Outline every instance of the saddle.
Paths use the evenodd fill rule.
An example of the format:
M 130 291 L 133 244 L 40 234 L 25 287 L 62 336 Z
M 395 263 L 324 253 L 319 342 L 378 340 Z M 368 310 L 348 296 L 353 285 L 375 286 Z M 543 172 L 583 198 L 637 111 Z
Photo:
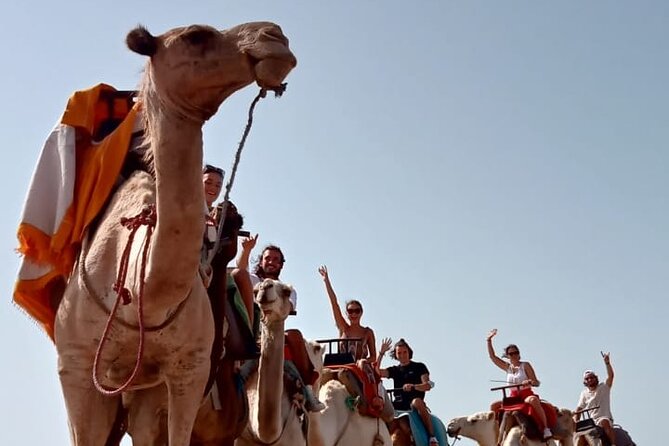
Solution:
M 391 404 L 386 404 L 387 395 L 382 395 L 379 387 L 380 381 L 380 377 L 369 363 L 363 362 L 362 367 L 358 364 L 349 364 L 333 365 L 328 367 L 335 372 L 339 381 L 344 385 L 351 396 L 359 399 L 358 408 L 360 414 L 375 418 L 380 418 L 387 422 L 393 421 L 394 415 L 394 411 Z
M 541 423 L 537 413 L 531 406 L 518 397 L 506 397 L 503 401 L 502 408 L 496 413 L 500 426 L 500 435 L 505 435 L 507 430 L 516 424 L 521 426 L 526 437 L 532 440 L 543 440 L 543 433 L 538 427 Z M 547 427 L 554 431 L 557 424 L 557 419 L 558 409 L 548 402 L 542 400 L 541 405 L 546 416 L 547 423 Z M 514 420 L 509 424 L 509 419 Z

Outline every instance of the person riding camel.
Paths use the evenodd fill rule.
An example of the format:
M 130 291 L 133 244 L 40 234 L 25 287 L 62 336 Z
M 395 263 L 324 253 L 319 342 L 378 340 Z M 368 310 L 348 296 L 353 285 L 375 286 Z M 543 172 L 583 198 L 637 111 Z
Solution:
M 547 418 L 538 396 L 532 390 L 532 386 L 537 387 L 541 384 L 537 378 L 533 368 L 529 362 L 520 360 L 521 358 L 519 348 L 513 343 L 504 348 L 504 357 L 509 358 L 508 362 L 498 357 L 495 353 L 492 343 L 492 339 L 497 333 L 497 329 L 492 329 L 487 336 L 487 348 L 490 359 L 494 364 L 507 373 L 506 383 L 511 384 L 523 385 L 510 391 L 510 397 L 518 397 L 531 406 L 537 414 L 541 425 L 539 427 L 543 435 L 544 440 L 551 438 L 553 435 L 548 425 Z M 502 408 L 502 401 L 492 402 L 491 409 L 495 413 Z
M 418 413 L 428 435 L 429 446 L 439 446 L 439 442 L 435 435 L 434 427 L 430 411 L 424 400 L 425 394 L 433 388 L 433 384 L 430 380 L 429 371 L 425 363 L 412 361 L 413 351 L 405 340 L 401 339 L 395 344 L 390 356 L 399 362 L 399 365 L 389 367 L 385 369 L 380 368 L 381 361 L 386 352 L 390 350 L 392 341 L 387 337 L 383 342 L 379 352 L 379 359 L 377 363 L 377 371 L 381 377 L 393 379 L 395 388 L 403 390 L 396 393 L 393 405 L 396 410 L 405 411 L 414 410 Z
M 242 296 L 253 296 L 253 287 L 265 279 L 271 279 L 278 280 L 286 259 L 281 249 L 275 245 L 268 245 L 262 250 L 253 273 L 248 272 L 249 257 L 258 240 L 258 235 L 242 239 L 242 251 L 237 260 L 237 268 L 232 271 L 231 275 Z M 313 367 L 307 353 L 303 336 L 298 329 L 285 330 L 285 365 L 284 370 L 288 378 L 292 380 L 297 389 L 301 389 L 305 403 L 305 408 L 312 412 L 318 412 L 324 409 L 325 405 L 314 395 L 313 386 L 318 378 L 318 374 L 313 371 Z M 289 298 L 292 305 L 291 314 L 296 314 L 297 302 L 297 292 L 293 289 Z M 246 374 L 251 369 L 257 367 L 257 360 L 252 360 L 245 364 Z
M 610 407 L 610 394 L 614 376 L 614 372 L 610 362 L 610 358 L 609 353 L 601 353 L 607 370 L 607 378 L 605 382 L 599 382 L 598 376 L 591 370 L 585 370 L 583 377 L 583 383 L 585 387 L 581 393 L 575 412 L 581 411 L 584 409 L 590 409 L 590 413 L 596 424 L 603 429 L 611 444 L 611 446 L 615 446 L 615 435 L 612 424 L 613 420 Z M 584 438 L 579 438 L 579 445 L 583 444 Z M 578 415 L 574 417 L 578 419 Z
M 350 300 L 346 302 L 346 313 L 348 317 L 348 323 L 346 320 L 337 300 L 337 297 L 331 283 L 327 267 L 323 265 L 318 268 L 319 273 L 323 279 L 330 302 L 335 323 L 339 332 L 339 337 L 343 339 L 350 338 L 358 338 L 362 341 L 354 343 L 349 346 L 350 350 L 355 360 L 367 360 L 371 362 L 376 361 L 376 352 L 374 331 L 369 327 L 361 326 L 361 321 L 363 310 L 362 304 L 357 300 Z

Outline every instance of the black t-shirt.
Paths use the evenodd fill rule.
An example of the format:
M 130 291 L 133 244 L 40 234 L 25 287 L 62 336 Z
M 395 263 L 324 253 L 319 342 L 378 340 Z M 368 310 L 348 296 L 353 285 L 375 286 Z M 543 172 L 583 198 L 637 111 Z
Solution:
M 394 388 L 401 388 L 405 384 L 422 384 L 421 376 L 430 373 L 424 363 L 410 361 L 406 366 L 399 365 L 390 367 L 386 369 L 390 378 L 394 380 Z M 410 410 L 411 401 L 415 398 L 424 399 L 425 392 L 413 389 L 409 392 L 401 391 L 394 392 L 394 398 L 393 405 L 396 410 Z

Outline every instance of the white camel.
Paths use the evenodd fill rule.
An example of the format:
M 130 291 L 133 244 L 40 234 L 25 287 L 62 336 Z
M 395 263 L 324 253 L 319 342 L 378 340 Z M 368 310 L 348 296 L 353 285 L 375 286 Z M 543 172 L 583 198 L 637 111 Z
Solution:
M 447 432 L 450 437 L 462 436 L 473 439 L 481 446 L 496 446 L 499 433 L 499 424 L 493 412 L 489 411 L 487 412 L 480 412 L 467 416 L 459 417 L 451 419 L 447 426 Z M 561 446 L 573 446 L 573 440 L 574 424 L 571 411 L 567 409 L 558 409 L 558 416 L 557 425 L 554 431 L 555 437 Z M 505 438 L 503 444 L 508 446 L 514 444 L 515 440 L 521 441 L 519 435 L 523 434 L 522 428 L 515 426 L 509 430 Z M 529 440 L 523 437 L 523 444 L 527 446 L 545 444 L 545 442 Z
M 248 376 L 246 386 L 250 412 L 248 426 L 234 444 L 238 446 L 262 445 L 285 446 L 305 446 L 307 437 L 303 433 L 303 425 L 308 422 L 300 412 L 302 411 L 284 386 L 284 334 L 285 320 L 292 308 L 289 298 L 292 287 L 277 281 L 266 278 L 257 288 L 256 302 L 260 305 L 262 321 L 261 328 L 261 353 L 257 371 Z M 321 355 L 322 347 L 316 343 L 307 343 L 307 351 L 316 371 L 320 374 L 323 364 L 314 359 Z
M 381 419 L 361 415 L 355 407 L 351 407 L 353 397 L 342 383 L 335 378 L 325 383 L 320 389 L 319 398 L 326 406 L 325 410 L 311 416 L 310 438 L 309 445 L 318 446 L 392 446 L 391 438 L 386 423 Z
M 160 400 L 160 393 L 167 394 L 168 405 L 167 420 L 169 445 L 182 446 L 188 443 L 210 369 L 210 354 L 214 331 L 213 317 L 205 288 L 198 274 L 205 216 L 202 182 L 202 127 L 227 97 L 254 81 L 264 87 L 278 87 L 296 62 L 279 27 L 271 23 L 259 22 L 239 26 L 223 31 L 201 25 L 178 28 L 154 37 L 143 26 L 131 31 L 126 40 L 131 50 L 149 57 L 139 97 L 145 120 L 145 143 L 150 173 L 137 171 L 117 189 L 71 276 L 56 315 L 55 335 L 59 374 L 68 414 L 72 444 L 88 446 L 104 445 L 110 433 L 122 396 L 118 391 L 105 396 L 94 386 L 92 376 L 96 358 L 99 371 L 99 388 L 118 389 L 128 384 L 123 393 L 130 412 L 142 411 L 141 402 L 130 393 L 144 389 L 155 392 L 150 399 Z M 117 297 L 113 290 L 124 254 L 128 254 L 125 297 L 132 297 L 130 303 L 119 307 L 114 323 L 104 338 L 104 348 L 96 355 L 108 317 Z M 132 217 L 154 205 L 157 219 L 151 239 L 146 225 L 140 228 L 126 253 L 130 233 L 119 223 L 122 218 Z M 141 324 L 148 328 L 144 333 L 143 356 L 138 355 Z

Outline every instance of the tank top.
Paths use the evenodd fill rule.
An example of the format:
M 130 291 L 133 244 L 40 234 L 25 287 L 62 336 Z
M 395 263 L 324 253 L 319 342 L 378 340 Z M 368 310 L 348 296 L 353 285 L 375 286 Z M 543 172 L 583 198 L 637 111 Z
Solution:
M 526 373 L 525 368 L 525 362 L 521 362 L 518 368 L 510 364 L 507 370 L 507 383 L 512 384 L 521 384 L 524 380 L 528 380 L 529 378 Z M 524 389 L 527 388 L 531 388 L 531 386 L 523 386 L 520 388 Z

